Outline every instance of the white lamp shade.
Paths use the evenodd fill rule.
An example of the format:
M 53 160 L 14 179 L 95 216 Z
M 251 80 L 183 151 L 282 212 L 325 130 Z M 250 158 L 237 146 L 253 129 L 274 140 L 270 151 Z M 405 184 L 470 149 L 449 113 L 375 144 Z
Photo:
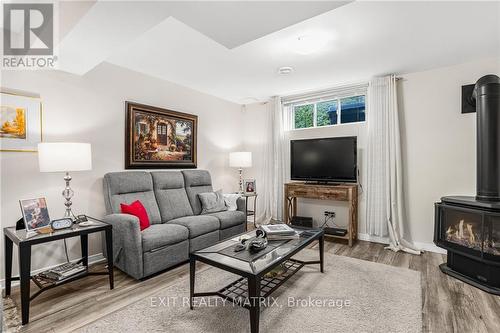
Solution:
M 252 165 L 252 153 L 250 152 L 231 152 L 229 156 L 229 163 L 230 167 L 244 168 L 251 167 Z
M 91 145 L 87 143 L 38 143 L 38 150 L 39 166 L 40 172 L 59 172 L 80 171 L 91 170 L 92 168 L 91 153 Z

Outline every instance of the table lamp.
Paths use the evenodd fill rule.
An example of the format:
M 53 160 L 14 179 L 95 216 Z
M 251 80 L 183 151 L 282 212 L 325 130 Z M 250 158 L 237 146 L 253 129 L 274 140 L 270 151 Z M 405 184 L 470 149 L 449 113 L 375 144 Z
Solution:
M 65 217 L 73 219 L 74 215 L 71 209 L 72 202 L 71 199 L 75 193 L 70 187 L 70 182 L 72 178 L 69 174 L 70 171 L 84 171 L 92 169 L 91 154 L 91 145 L 87 143 L 38 143 L 38 150 L 39 166 L 40 172 L 65 172 L 65 176 L 64 178 L 66 186 L 62 193 L 65 200 L 65 204 L 66 208 L 64 216 Z
M 243 190 L 242 169 L 247 168 L 252 166 L 252 153 L 250 152 L 232 152 L 229 156 L 229 163 L 230 167 L 234 167 L 238 168 L 239 172 L 239 192 L 241 193 L 245 192 Z

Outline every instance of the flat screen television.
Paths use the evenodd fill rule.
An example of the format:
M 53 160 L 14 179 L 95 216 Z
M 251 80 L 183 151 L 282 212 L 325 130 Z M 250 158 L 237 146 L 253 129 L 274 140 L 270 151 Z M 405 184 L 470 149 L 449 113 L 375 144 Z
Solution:
M 357 137 L 338 137 L 334 138 L 326 138 L 299 140 L 291 140 L 291 180 L 327 182 L 357 182 Z

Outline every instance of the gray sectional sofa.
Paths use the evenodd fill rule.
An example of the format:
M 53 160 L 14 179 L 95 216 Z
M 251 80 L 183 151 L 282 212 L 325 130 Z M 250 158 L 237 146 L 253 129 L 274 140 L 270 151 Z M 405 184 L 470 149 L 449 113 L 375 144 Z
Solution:
M 104 195 L 107 216 L 103 219 L 113 226 L 113 257 L 115 266 L 136 279 L 141 279 L 180 263 L 188 260 L 190 252 L 209 246 L 221 240 L 243 232 L 246 230 L 245 200 L 239 197 L 237 210 L 200 215 L 202 209 L 198 194 L 213 191 L 210 173 L 204 170 L 187 170 L 185 171 L 157 171 L 153 172 L 137 171 L 108 173 L 103 177 Z M 139 199 L 146 209 L 151 223 L 150 227 L 140 232 L 138 217 L 126 214 L 121 214 L 120 203 L 129 203 Z

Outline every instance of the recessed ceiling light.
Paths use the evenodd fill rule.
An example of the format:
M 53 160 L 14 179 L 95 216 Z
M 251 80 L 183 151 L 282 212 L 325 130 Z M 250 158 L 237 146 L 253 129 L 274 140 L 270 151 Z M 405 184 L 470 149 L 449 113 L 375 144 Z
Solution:
M 278 73 L 281 75 L 287 75 L 291 74 L 294 70 L 293 68 L 288 66 L 283 66 L 285 67 L 281 67 L 278 69 Z
M 327 43 L 328 39 L 325 34 L 315 33 L 316 34 L 311 34 L 299 36 L 294 39 L 291 46 L 294 52 L 305 55 L 317 52 L 324 48 Z

